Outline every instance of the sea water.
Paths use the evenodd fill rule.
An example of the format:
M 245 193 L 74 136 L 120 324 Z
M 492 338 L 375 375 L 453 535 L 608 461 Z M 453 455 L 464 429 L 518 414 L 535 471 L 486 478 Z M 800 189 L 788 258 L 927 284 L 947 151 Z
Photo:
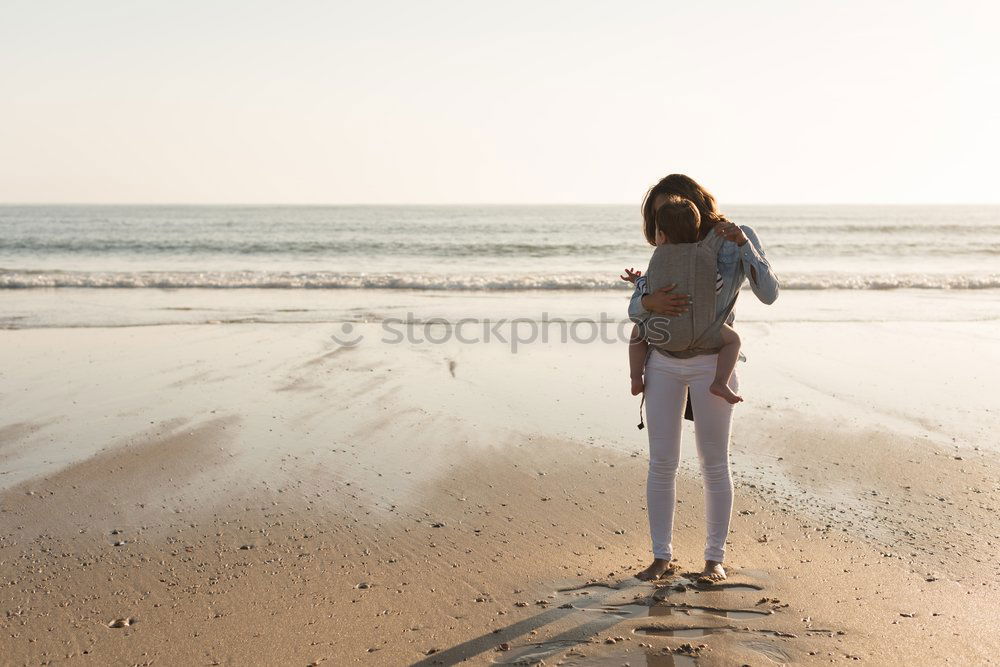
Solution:
M 0 206 L 0 288 L 311 288 L 453 290 L 588 290 L 627 289 L 618 276 L 625 267 L 644 268 L 652 250 L 643 237 L 638 205 L 454 206 L 109 206 Z M 734 221 L 752 227 L 785 290 L 930 288 L 935 289 L 979 289 L 1000 287 L 1000 206 L 728 206 L 723 211 Z

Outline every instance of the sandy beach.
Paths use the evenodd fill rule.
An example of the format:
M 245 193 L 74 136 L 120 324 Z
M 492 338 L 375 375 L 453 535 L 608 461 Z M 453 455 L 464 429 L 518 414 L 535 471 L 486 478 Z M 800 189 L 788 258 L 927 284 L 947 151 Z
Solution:
M 631 577 L 650 558 L 644 498 L 646 443 L 628 387 L 623 345 L 533 340 L 512 353 L 508 342 L 383 342 L 387 318 L 409 312 L 411 332 L 434 331 L 431 317 L 510 317 L 554 306 L 552 316 L 576 317 L 620 312 L 623 296 L 603 293 L 514 295 L 341 292 L 299 295 L 336 312 L 330 321 L 179 323 L 117 327 L 53 326 L 0 331 L 0 556 L 3 589 L 2 646 L 5 664 L 509 664 L 752 665 L 863 662 L 871 664 L 992 664 L 1000 646 L 992 615 L 998 604 L 996 511 L 1000 508 L 997 389 L 1000 292 L 950 293 L 938 291 L 789 293 L 771 311 L 745 298 L 738 309 L 748 362 L 738 367 L 746 401 L 736 412 L 732 453 L 736 493 L 726 584 L 704 589 L 688 574 L 651 585 Z M 704 506 L 690 431 L 685 432 L 675 545 L 683 573 L 700 567 Z M 79 299 L 66 323 L 99 309 L 105 293 L 50 290 L 6 293 L 7 314 L 44 312 L 57 301 Z M 196 290 L 149 293 L 163 317 L 193 317 L 210 297 Z M 215 309 L 269 307 L 285 294 L 231 293 Z M 346 324 L 363 339 L 352 347 L 337 344 Z
M 375 2 L 2 2 L 0 11 L 0 249 L 0 666 L 291 667 L 514 665 L 577 667 L 1000 666 L 1000 194 L 995 177 L 1000 131 L 997 121 L 1000 3 L 831 3 Z M 686 391 L 699 423 L 682 421 Z

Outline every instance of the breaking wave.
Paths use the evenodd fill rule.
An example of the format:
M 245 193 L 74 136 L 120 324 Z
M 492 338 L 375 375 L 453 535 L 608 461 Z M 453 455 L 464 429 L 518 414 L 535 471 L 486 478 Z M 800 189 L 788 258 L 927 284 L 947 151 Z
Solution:
M 119 272 L 0 270 L 0 289 L 65 288 L 179 289 L 186 288 L 215 289 L 383 289 L 458 291 L 507 291 L 628 289 L 621 281 L 602 273 L 557 273 L 542 275 L 536 273 L 450 274 L 311 272 L 238 271 L 216 272 L 177 271 Z M 779 274 L 781 289 L 793 290 L 983 289 L 1000 288 L 1000 274 L 894 273 L 861 275 L 844 273 Z

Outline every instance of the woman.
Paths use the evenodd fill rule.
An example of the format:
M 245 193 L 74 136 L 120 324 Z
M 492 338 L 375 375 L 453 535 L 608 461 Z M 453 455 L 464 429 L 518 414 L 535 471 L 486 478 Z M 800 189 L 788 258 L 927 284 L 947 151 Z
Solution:
M 671 544 L 675 497 L 675 484 L 680 452 L 681 425 L 688 391 L 695 424 L 696 443 L 705 490 L 707 534 L 704 568 L 698 581 L 705 583 L 726 579 L 723 561 L 733 501 L 733 491 L 729 468 L 728 452 L 733 405 L 709 392 L 716 370 L 716 354 L 679 358 L 652 350 L 645 365 L 645 398 L 650 455 L 647 483 L 647 504 L 654 561 L 636 577 L 651 580 L 673 573 Z M 720 287 L 717 291 L 716 302 L 719 316 L 739 291 L 744 281 L 748 279 L 754 295 L 765 304 L 772 304 L 778 296 L 778 284 L 755 233 L 751 228 L 734 224 L 718 211 L 714 197 L 691 178 L 676 173 L 664 178 L 647 192 L 642 207 L 645 237 L 654 246 L 656 209 L 675 195 L 693 201 L 701 216 L 701 238 L 712 232 L 726 238 L 718 254 L 717 265 Z M 670 287 L 647 295 L 637 288 L 629 305 L 630 318 L 638 324 L 653 312 L 668 316 L 678 315 L 687 308 L 689 301 L 686 295 L 673 294 Z M 729 385 L 738 392 L 738 380 L 735 372 Z

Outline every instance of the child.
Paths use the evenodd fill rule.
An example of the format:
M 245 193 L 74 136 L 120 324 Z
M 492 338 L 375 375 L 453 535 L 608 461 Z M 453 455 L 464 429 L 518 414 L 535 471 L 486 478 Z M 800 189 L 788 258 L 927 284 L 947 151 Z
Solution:
M 677 197 L 662 206 L 656 212 L 656 246 L 671 243 L 697 243 L 701 219 L 697 209 L 691 201 Z M 739 357 L 740 339 L 734 329 L 727 324 L 723 324 L 720 331 L 723 344 L 718 354 L 716 376 L 710 387 L 710 392 L 733 404 L 744 400 L 729 388 L 728 383 Z M 638 326 L 634 326 L 630 337 L 629 361 L 632 386 L 631 393 L 635 396 L 644 391 L 643 374 L 649 348 L 648 342 L 640 335 Z M 641 272 L 630 268 L 620 278 L 641 287 L 644 281 Z

